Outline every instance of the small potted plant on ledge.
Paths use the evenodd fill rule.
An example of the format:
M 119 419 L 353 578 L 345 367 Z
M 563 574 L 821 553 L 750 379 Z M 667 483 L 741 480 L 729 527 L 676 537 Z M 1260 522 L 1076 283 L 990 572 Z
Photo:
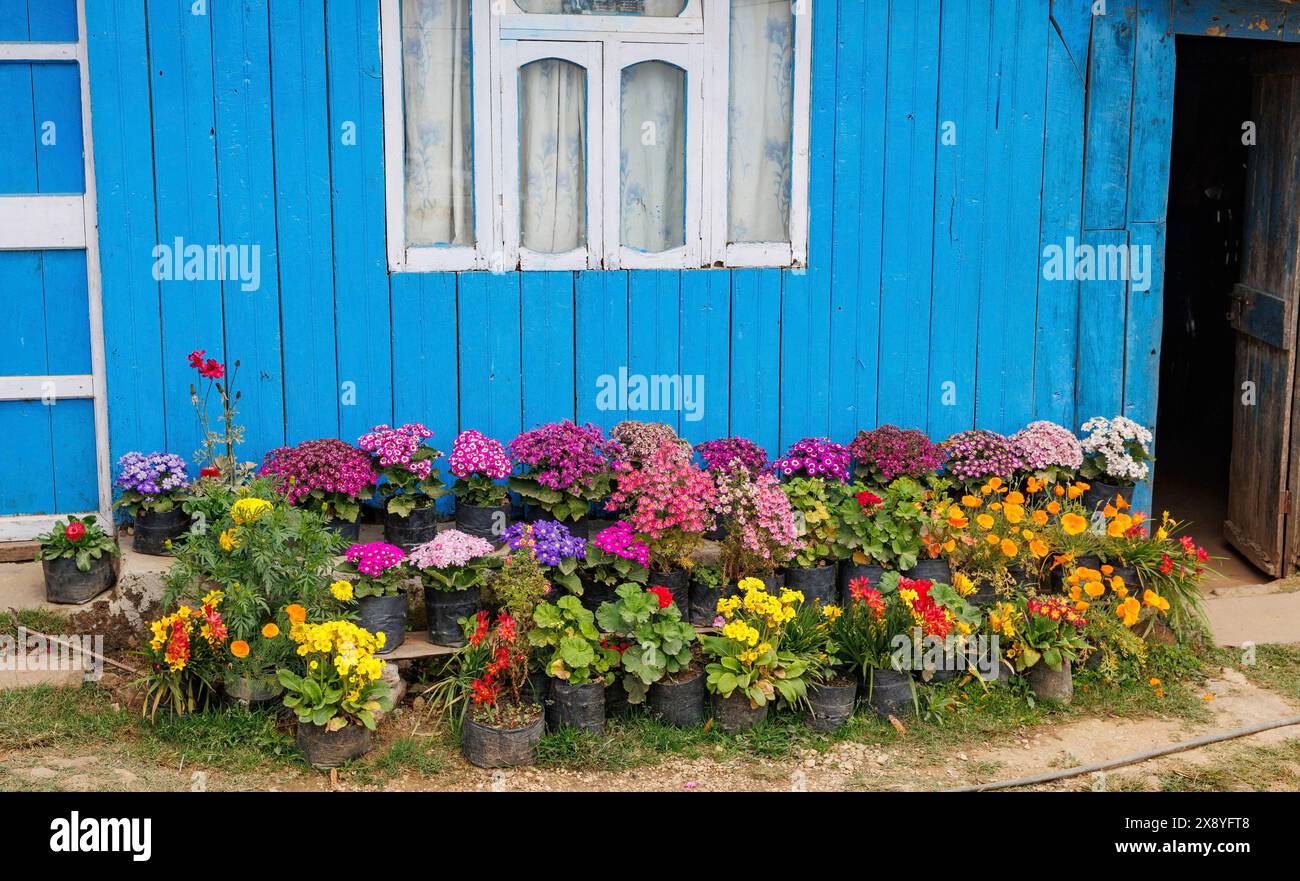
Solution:
M 526 550 L 546 570 L 548 577 L 582 599 L 593 611 L 601 600 L 591 584 L 584 581 L 579 572 L 588 551 L 588 543 L 583 539 L 572 535 L 568 527 L 558 521 L 541 520 L 530 523 L 520 522 L 512 524 L 503 536 L 510 551 Z
M 117 580 L 119 549 L 116 541 L 99 527 L 95 514 L 82 518 L 71 516 L 38 539 L 40 543 L 37 558 L 42 564 L 47 602 L 63 604 L 83 604 L 114 586 Z
M 776 468 L 786 476 L 782 486 L 794 512 L 800 546 L 786 573 L 786 585 L 802 592 L 807 600 L 833 604 L 838 598 L 836 579 L 837 568 L 834 550 L 838 522 L 831 512 L 842 497 L 850 462 L 849 449 L 826 438 L 805 438 L 792 445 L 785 456 L 777 461 Z
M 475 766 L 489 768 L 533 765 L 544 726 L 543 706 L 529 696 L 529 647 L 513 616 L 501 612 L 492 623 L 487 612 L 481 610 L 477 616 L 465 621 L 466 646 L 457 653 L 459 676 L 450 682 L 452 692 L 445 699 L 454 713 L 459 709 L 461 749 L 466 759 Z
M 185 462 L 178 455 L 156 452 L 147 454 L 128 452 L 117 462 L 119 473 L 115 486 L 122 492 L 113 507 L 125 510 L 134 520 L 133 548 L 136 552 L 156 556 L 169 555 L 171 542 L 186 534 L 191 524 L 191 518 L 182 508 L 189 484 Z
M 542 650 L 546 657 L 544 668 L 551 680 L 546 709 L 548 728 L 570 727 L 596 734 L 603 734 L 605 719 L 605 680 L 619 665 L 619 652 L 603 640 L 590 610 L 584 608 L 577 597 L 567 594 L 553 603 L 541 603 L 536 607 L 528 637 L 531 645 Z
M 645 585 L 648 581 L 649 548 L 635 536 L 628 524 L 620 521 L 603 530 L 592 540 L 588 542 L 583 556 L 565 558 L 552 571 L 553 580 L 573 593 L 582 597 L 583 605 L 595 612 L 601 603 L 613 600 L 617 588 L 624 584 Z
M 621 445 L 624 451 L 626 462 L 634 468 L 641 468 L 662 445 L 669 444 L 677 449 L 678 454 L 690 458 L 692 451 L 691 445 L 679 436 L 672 427 L 664 423 L 656 423 L 634 420 L 624 420 L 613 427 L 610 432 L 610 437 Z
M 689 587 L 690 594 L 688 620 L 693 625 L 703 627 L 712 626 L 717 618 L 717 602 L 724 596 L 722 571 L 718 566 L 697 564 L 692 569 Z
M 783 648 L 785 626 L 795 615 L 800 596 L 797 592 L 781 588 L 779 594 L 770 593 L 758 578 L 744 578 L 738 584 L 739 594 L 719 601 L 718 610 L 725 622 L 719 636 L 705 635 L 700 638 L 705 652 L 714 660 L 706 666 L 706 687 L 713 696 L 714 717 L 721 731 L 732 733 L 748 730 L 767 718 L 769 702 L 778 695 L 788 703 L 797 706 L 806 701 L 806 661 Z
M 295 712 L 298 720 L 296 742 L 312 767 L 331 768 L 370 751 L 377 712 L 390 710 L 392 706 L 388 685 L 381 680 L 386 663 L 374 656 L 382 644 L 380 637 L 348 621 L 332 620 L 317 624 L 302 622 L 292 626 L 290 636 L 298 646 L 292 667 L 281 667 L 276 674 L 284 690 L 283 704 Z
M 569 525 L 575 535 L 586 538 L 588 514 L 592 504 L 601 501 L 609 494 L 613 481 L 615 464 L 623 458 L 624 452 L 617 442 L 606 438 L 598 427 L 590 424 L 579 426 L 566 419 L 524 432 L 509 443 L 509 454 L 523 472 L 509 479 L 509 487 L 549 517 Z
M 634 584 L 626 584 L 618 588 L 616 601 L 600 605 L 596 617 L 599 628 L 628 646 L 621 652 L 622 680 L 629 704 L 640 704 L 648 695 L 651 708 L 670 725 L 688 727 L 702 723 L 704 716 L 704 679 L 701 669 L 693 663 L 692 647 L 696 640 L 695 629 L 684 621 L 667 588 L 660 586 L 644 588 Z
M 1008 438 L 998 433 L 982 429 L 974 429 L 954 434 L 942 443 L 947 458 L 945 466 L 947 474 L 964 490 L 973 490 L 992 477 L 1010 480 L 1018 473 L 1025 470 L 1025 462 L 1015 444 Z
M 820 605 L 805 602 L 798 607 L 795 616 L 786 625 L 784 646 L 791 654 L 804 659 L 807 668 L 805 675 L 808 681 L 806 724 L 817 731 L 830 732 L 838 730 L 852 716 L 857 692 L 857 683 L 849 668 L 850 662 L 839 657 L 839 647 L 833 636 L 833 629 L 843 614 L 842 608 L 835 604 Z
M 856 578 L 867 578 L 871 584 L 878 585 L 886 571 L 906 571 L 916 566 L 923 549 L 922 533 L 926 518 L 924 507 L 925 489 L 911 478 L 898 478 L 886 487 L 873 489 L 862 483 L 851 485 L 835 506 L 834 515 L 839 525 L 833 541 L 834 552 L 840 560 L 839 599 L 842 605 L 849 605 L 849 583 Z
M 777 478 L 770 473 L 751 476 L 747 470 L 740 469 L 716 476 L 715 510 L 727 525 L 726 534 L 721 543 L 720 563 L 724 578 L 723 593 L 733 593 L 740 579 L 749 577 L 761 580 L 770 591 L 780 586 L 784 579 L 783 568 L 802 547 L 792 507 Z
M 377 636 L 378 642 L 375 650 L 380 653 L 390 653 L 403 643 L 406 631 L 407 599 L 403 584 L 409 573 L 404 564 L 406 557 L 400 547 L 382 542 L 352 545 L 346 553 L 342 571 L 353 576 L 353 598 L 357 605 L 357 620 L 361 627 Z
M 1050 485 L 1073 482 L 1083 462 L 1083 451 L 1079 440 L 1070 429 L 1049 421 L 1039 420 L 1031 423 L 1010 437 L 1010 441 L 1022 459 L 1026 470 L 1041 484 Z
M 500 559 L 493 556 L 493 544 L 482 538 L 453 529 L 442 532 L 433 540 L 414 549 L 409 558 L 409 564 L 420 576 L 423 582 L 429 637 L 434 644 L 456 646 L 464 646 L 462 619 L 474 617 L 481 608 L 481 590 L 488 571 L 500 565 Z
M 307 610 L 299 605 L 290 605 L 273 619 L 261 624 L 248 639 L 233 638 L 228 646 L 231 659 L 223 681 L 223 688 L 228 698 L 248 707 L 260 707 L 278 698 L 283 691 L 278 678 L 277 669 L 289 663 L 296 648 L 283 627 L 291 627 L 295 619 L 305 620 Z
M 860 431 L 849 446 L 854 465 L 854 476 L 878 489 L 886 487 L 896 480 L 905 477 L 923 483 L 938 473 L 947 457 L 942 447 L 931 442 L 924 432 L 914 429 L 901 429 L 892 425 L 883 425 L 871 431 Z
M 849 600 L 831 626 L 830 637 L 834 644 L 836 660 L 859 679 L 858 698 L 868 704 L 880 719 L 901 715 L 909 708 L 915 713 L 919 713 L 914 681 L 910 673 L 900 669 L 895 657 L 898 637 L 906 637 L 913 627 L 913 618 L 896 591 L 887 596 L 863 578 L 855 578 L 850 585 Z
M 465 430 L 456 437 L 448 461 L 448 467 L 451 474 L 457 478 L 451 489 L 456 499 L 456 528 L 464 533 L 499 544 L 510 520 L 510 506 L 507 488 L 503 482 L 508 478 L 513 466 L 501 443 L 474 430 Z
M 195 608 L 183 603 L 172 613 L 148 623 L 149 637 L 141 652 L 145 660 L 143 715 L 154 721 L 160 708 L 180 716 L 206 709 L 212 700 L 226 659 L 226 645 L 230 635 L 219 610 L 224 596 L 218 591 L 210 591 Z
M 737 436 L 716 439 L 700 443 L 694 447 L 704 464 L 705 470 L 717 481 L 738 470 L 744 471 L 752 478 L 762 474 L 770 474 L 774 468 L 764 449 L 747 438 Z M 720 516 L 715 527 L 705 534 L 706 539 L 721 541 L 726 535 L 726 521 Z
M 1087 625 L 1087 621 L 1064 596 L 1043 597 L 1020 598 L 1014 601 L 1018 626 L 1011 651 L 1017 672 L 1024 674 L 1035 696 L 1068 704 L 1073 696 L 1072 663 L 1088 645 L 1081 632 Z
M 433 435 L 422 423 L 410 423 L 395 429 L 381 423 L 359 439 L 358 446 L 372 457 L 376 471 L 383 480 L 378 490 L 385 503 L 385 540 L 406 550 L 433 539 L 437 531 L 437 512 L 435 503 L 445 492 L 439 473 L 433 466 L 433 461 L 441 456 L 441 452 L 424 442 Z
M 1082 501 L 1090 512 L 1105 505 L 1114 504 L 1121 498 L 1128 502 L 1136 484 L 1147 479 L 1150 469 L 1150 445 L 1154 438 L 1149 430 L 1124 416 L 1117 416 L 1112 419 L 1094 417 L 1084 423 L 1081 428 L 1087 435 L 1081 442 L 1083 461 L 1080 474 L 1090 485 Z
M 689 608 L 689 574 L 694 554 L 701 544 L 705 533 L 715 523 L 712 508 L 716 491 L 710 475 L 694 464 L 680 443 L 665 441 L 644 457 L 638 467 L 622 462 L 616 468 L 617 484 L 606 507 L 623 513 L 622 523 L 629 524 L 636 538 L 648 551 L 649 582 L 667 587 L 683 612 Z
M 322 439 L 303 442 L 297 446 L 277 449 L 265 455 L 259 474 L 275 477 L 277 488 L 291 504 L 320 514 L 330 528 L 347 540 L 355 542 L 359 532 L 359 519 L 362 503 L 374 496 L 378 479 L 369 454 L 338 439 Z

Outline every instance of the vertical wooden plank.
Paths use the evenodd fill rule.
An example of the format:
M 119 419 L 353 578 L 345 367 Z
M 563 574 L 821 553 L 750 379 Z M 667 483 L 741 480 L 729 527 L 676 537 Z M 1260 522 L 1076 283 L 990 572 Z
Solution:
M 851 0 L 840 0 L 838 16 L 836 94 L 831 289 L 831 369 L 829 375 L 829 430 L 832 437 L 847 440 L 859 429 L 875 426 L 879 352 L 881 242 L 883 225 L 885 117 L 885 85 L 887 77 L 888 11 L 877 6 L 872 16 L 867 4 Z
M 1035 304 L 1040 270 L 1039 227 L 1043 173 L 1049 18 L 1046 0 L 1018 0 L 1014 3 L 994 3 L 994 59 L 990 66 L 999 72 L 988 171 L 989 181 L 998 181 L 999 193 L 990 201 L 986 221 L 980 313 L 976 399 L 976 421 L 979 426 L 1003 432 L 1016 431 L 1031 419 L 1033 411 L 1033 384 L 1032 365 Z
M 1080 307 L 1076 419 L 1080 424 L 1093 416 L 1112 417 L 1122 412 L 1124 386 L 1125 340 L 1122 329 L 1125 325 L 1127 309 L 1127 281 L 1109 279 L 1084 281 L 1080 285 Z M 1127 232 L 1123 230 L 1085 231 L 1082 244 L 1091 249 L 1126 248 L 1129 241 Z M 1099 261 L 1104 260 L 1105 251 L 1097 251 Z
M 209 15 L 194 15 L 189 4 L 148 4 L 148 40 L 152 89 L 152 123 L 157 203 L 157 243 L 168 250 L 156 254 L 159 263 L 183 261 L 186 249 L 205 249 L 220 243 L 215 150 L 215 116 L 212 77 L 211 25 Z M 186 458 L 200 445 L 200 435 L 188 388 L 196 377 L 185 358 L 193 350 L 206 350 L 208 357 L 226 358 L 220 281 L 206 277 L 206 266 L 201 278 L 172 278 L 161 282 L 163 405 L 167 414 L 165 438 L 153 442 Z M 141 125 L 148 103 L 124 109 L 135 125 Z M 109 345 L 132 345 L 127 339 Z M 141 261 L 144 255 L 137 253 L 130 257 Z
M 522 418 L 524 427 L 565 419 L 573 419 L 575 415 L 574 277 L 572 272 L 530 272 L 522 274 L 521 293 Z
M 890 13 L 886 119 L 884 225 L 882 252 L 878 397 L 877 420 L 908 426 L 924 426 L 928 415 L 926 388 L 929 377 L 929 337 L 931 314 L 936 116 L 938 94 L 940 17 L 938 0 L 892 0 Z
M 629 363 L 628 333 L 629 273 L 618 271 L 588 271 L 575 274 L 575 330 L 576 418 L 580 423 L 591 422 L 608 428 L 622 419 L 624 414 L 617 409 L 617 394 L 615 389 L 613 409 L 604 409 L 610 402 L 608 397 L 598 394 L 613 380 L 616 384 L 620 368 L 626 368 Z
M 330 127 L 325 58 L 320 48 L 325 45 L 325 0 L 300 0 L 296 3 L 273 2 L 270 9 L 272 114 L 282 342 L 285 421 L 288 442 L 340 435 L 340 405 L 336 339 L 336 324 L 330 182 Z M 400 321 L 394 329 L 394 337 L 407 326 Z M 395 397 L 395 406 L 401 402 L 400 390 Z
M 1090 60 L 1086 142 L 1084 226 L 1089 229 L 1117 229 L 1125 225 L 1127 207 L 1134 58 L 1134 42 L 1132 10 L 1113 3 L 1108 15 L 1094 17 Z
M 334 253 L 335 302 L 338 331 L 336 340 L 341 401 L 340 426 L 344 439 L 353 440 L 377 423 L 391 422 L 393 409 L 392 320 L 386 257 L 381 83 L 377 3 L 360 0 L 332 0 L 326 6 L 326 46 L 328 75 Z
M 1163 329 L 1163 306 L 1166 230 L 1165 223 L 1137 223 L 1130 226 L 1129 241 L 1138 251 L 1147 279 L 1140 279 L 1135 275 L 1129 291 L 1126 316 L 1123 414 L 1155 432 L 1157 414 L 1160 355 Z M 1133 502 L 1138 510 L 1150 511 L 1154 476 L 1154 467 L 1150 479 L 1136 489 Z
M 933 312 L 929 334 L 929 381 L 924 393 L 928 407 L 925 427 L 931 436 L 939 439 L 975 425 L 975 364 L 986 207 L 1003 181 L 991 180 L 987 172 L 989 147 L 996 109 L 997 77 L 991 70 L 993 3 L 974 2 L 957 7 L 945 6 L 941 37 L 942 51 L 938 104 L 939 125 L 935 175 Z
M 1086 77 L 1092 25 L 1092 3 L 1078 0 L 1051 0 L 1051 18 L 1063 47 L 1065 59 L 1074 67 L 1078 77 L 1081 81 Z
M 20 437 L 26 439 L 13 453 L 0 456 L 0 510 L 7 514 L 34 514 L 53 513 L 56 509 L 53 459 L 50 435 L 48 407 L 39 401 L 0 401 L 0 430 L 6 438 Z
M 781 277 L 779 271 L 746 269 L 732 271 L 730 372 L 731 378 L 729 434 L 748 437 L 774 457 L 781 454 L 778 417 L 781 393 L 780 366 Z
M 629 284 L 629 373 L 644 375 L 653 383 L 656 376 L 666 377 L 680 389 L 680 354 L 679 323 L 681 307 L 681 273 L 676 271 L 647 270 L 630 272 Z M 672 409 L 674 400 L 650 400 L 648 410 L 628 412 L 626 418 L 662 422 L 680 431 L 680 410 Z
M 77 42 L 78 38 L 76 0 L 27 0 L 27 15 L 31 40 L 46 42 Z M 98 0 L 89 0 L 88 5 L 92 5 Z M 8 11 L 0 8 L 0 13 Z
M 6 136 L 0 140 L 0 194 L 32 194 L 38 191 L 36 149 L 38 136 L 34 120 L 31 64 L 12 62 L 0 63 L 0 113 L 6 124 Z
M 1073 261 L 1073 254 L 1064 254 L 1071 244 L 1081 241 L 1085 86 L 1065 46 L 1055 34 L 1049 37 L 1047 117 L 1045 136 L 1040 252 L 1040 260 L 1046 261 L 1045 249 L 1060 248 L 1064 259 Z M 1077 431 L 1079 423 L 1075 415 L 1075 354 L 1078 349 L 1079 283 L 1070 277 L 1049 278 L 1039 269 L 1034 362 L 1034 417 L 1049 420 Z
M 692 393 L 688 398 L 684 393 L 680 427 L 681 435 L 693 444 L 726 436 L 728 431 L 730 367 L 727 355 L 730 343 L 731 301 L 731 273 L 727 271 L 697 271 L 681 273 L 680 358 L 683 386 L 689 380 Z
M 48 351 L 47 368 L 50 374 L 87 374 L 92 371 L 86 254 L 83 250 L 47 251 L 42 255 L 45 314 L 44 336 Z M 54 401 L 47 409 L 51 433 L 54 474 L 55 510 L 62 512 L 98 510 L 98 486 L 93 405 L 90 400 Z
M 1129 183 L 1129 222 L 1152 222 L 1165 220 L 1169 184 L 1175 68 L 1174 37 L 1169 32 L 1169 3 L 1158 0 L 1137 0 L 1137 27 L 1135 51 L 1135 72 L 1132 119 L 1131 169 Z
M 222 280 L 227 352 L 242 363 L 237 384 L 243 395 L 239 417 L 246 433 L 243 455 L 256 462 L 268 451 L 285 443 L 280 316 L 274 148 L 271 127 L 271 75 L 267 0 L 244 0 L 212 6 L 214 71 L 221 243 L 239 248 L 239 271 Z
M 32 64 L 32 95 L 38 177 L 38 193 L 84 193 L 85 187 L 79 69 L 75 63 Z
M 474 428 L 505 443 L 521 432 L 520 273 L 465 273 L 458 276 L 457 299 L 459 410 L 461 428 Z
M 25 41 L 30 39 L 30 32 L 27 5 L 27 0 L 0 0 L 0 41 Z
M 0 511 L 7 513 L 42 513 L 55 511 L 55 498 L 50 407 L 39 401 L 0 402 L 0 430 L 6 438 L 21 438 L 23 442 L 6 444 L 5 453 L 0 459 Z M 0 375 L 42 375 L 48 371 L 48 361 L 42 277 L 42 253 L 36 252 L 0 251 L 0 288 L 5 292 L 6 320 L 0 348 Z M 35 178 L 34 163 L 30 168 L 30 177 Z
M 133 0 L 114 0 L 87 4 L 88 53 L 94 126 L 100 266 L 103 283 L 103 319 L 106 349 L 109 432 L 114 459 L 130 449 L 159 449 L 166 441 L 159 284 L 152 275 L 150 253 L 157 240 L 152 130 L 150 123 L 150 72 L 143 5 Z

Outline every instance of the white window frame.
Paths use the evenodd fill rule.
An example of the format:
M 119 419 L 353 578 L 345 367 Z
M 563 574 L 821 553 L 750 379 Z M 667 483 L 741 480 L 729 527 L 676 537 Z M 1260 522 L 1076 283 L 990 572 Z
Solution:
M 678 17 L 526 13 L 512 0 L 472 0 L 473 160 L 476 243 L 472 246 L 408 246 L 405 229 L 405 136 L 400 0 L 380 0 L 383 77 L 388 253 L 390 271 L 536 270 L 555 269 L 695 269 L 715 267 L 801 267 L 807 265 L 813 0 L 792 0 L 795 29 L 789 242 L 728 243 L 729 0 L 688 0 Z M 588 70 L 587 247 L 564 254 L 539 254 L 520 247 L 519 213 L 517 72 L 520 65 L 549 56 L 580 63 Z M 663 60 L 687 71 L 686 244 L 656 255 L 623 246 L 620 241 L 619 96 L 622 69 L 647 60 Z M 594 49 L 563 52 L 575 44 L 586 44 Z

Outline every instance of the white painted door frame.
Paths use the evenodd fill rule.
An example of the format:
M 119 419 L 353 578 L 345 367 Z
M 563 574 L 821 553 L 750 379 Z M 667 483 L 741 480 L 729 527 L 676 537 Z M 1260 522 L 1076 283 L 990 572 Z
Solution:
M 102 312 L 102 286 L 97 233 L 97 210 L 89 82 L 85 0 L 77 0 L 78 38 L 76 43 L 0 42 L 0 61 L 14 62 L 75 61 L 79 71 L 85 190 L 83 195 L 29 195 L 0 197 L 0 250 L 85 249 L 92 373 L 55 376 L 0 376 L 0 401 L 91 399 L 93 403 L 99 511 L 33 515 L 0 516 L 0 541 L 27 541 L 50 529 L 67 514 L 98 513 L 105 529 L 113 530 L 111 508 L 112 494 L 106 382 L 106 364 Z

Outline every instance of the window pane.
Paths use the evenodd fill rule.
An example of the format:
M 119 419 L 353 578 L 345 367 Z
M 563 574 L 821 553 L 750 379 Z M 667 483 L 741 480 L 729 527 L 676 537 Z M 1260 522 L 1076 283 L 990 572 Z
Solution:
M 677 17 L 685 7 L 687 0 L 516 0 L 520 9 L 528 13 L 573 14 L 616 14 L 639 15 L 659 17 Z
M 409 245 L 474 245 L 473 197 L 470 0 L 402 0 L 403 77 L 406 135 L 406 232 Z
M 732 242 L 788 242 L 791 181 L 794 22 L 790 0 L 732 0 L 730 23 L 729 186 L 728 240 Z
M 521 243 L 525 248 L 542 253 L 562 253 L 586 246 L 586 191 L 587 185 L 586 152 L 586 71 L 575 63 L 554 59 L 544 59 L 527 64 L 519 70 L 519 128 Z
M 622 71 L 621 102 L 622 107 L 620 165 L 621 197 L 621 243 L 629 248 L 655 253 L 679 247 L 685 244 L 685 105 L 686 73 L 680 68 L 662 61 L 647 61 L 630 66 Z

